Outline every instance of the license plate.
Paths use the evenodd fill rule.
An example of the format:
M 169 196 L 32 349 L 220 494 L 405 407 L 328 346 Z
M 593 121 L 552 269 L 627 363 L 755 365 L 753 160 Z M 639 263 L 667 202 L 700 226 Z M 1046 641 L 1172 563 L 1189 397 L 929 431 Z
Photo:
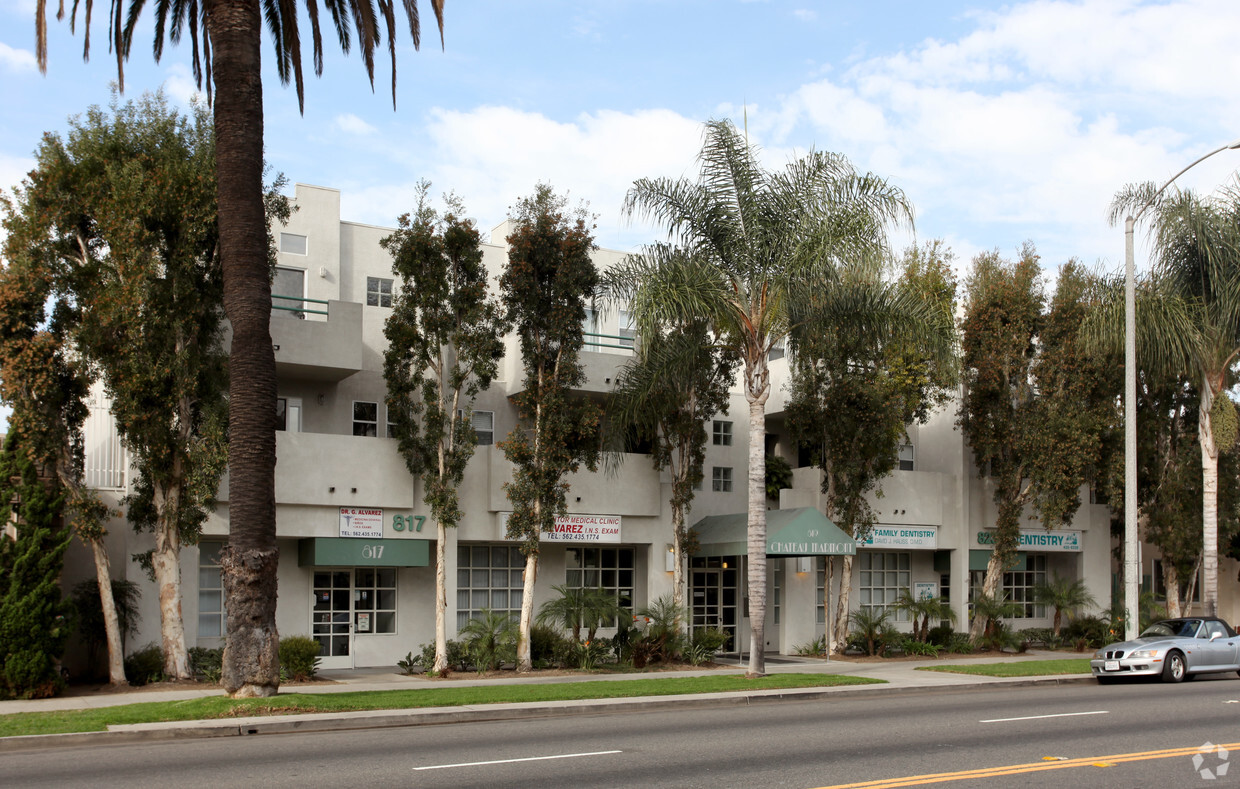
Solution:
M 1109 672 L 1116 671 L 1120 670 L 1119 660 L 1107 660 L 1104 664 L 1104 670 Z

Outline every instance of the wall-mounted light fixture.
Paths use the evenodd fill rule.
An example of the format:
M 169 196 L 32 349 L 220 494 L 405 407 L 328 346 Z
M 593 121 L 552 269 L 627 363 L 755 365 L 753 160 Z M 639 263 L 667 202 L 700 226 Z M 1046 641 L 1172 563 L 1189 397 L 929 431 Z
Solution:
M 665 556 L 665 570 L 668 572 L 675 572 L 675 558 L 674 547 L 668 544 Z
M 796 572 L 799 574 L 809 573 L 811 570 L 811 557 L 798 557 L 796 564 Z

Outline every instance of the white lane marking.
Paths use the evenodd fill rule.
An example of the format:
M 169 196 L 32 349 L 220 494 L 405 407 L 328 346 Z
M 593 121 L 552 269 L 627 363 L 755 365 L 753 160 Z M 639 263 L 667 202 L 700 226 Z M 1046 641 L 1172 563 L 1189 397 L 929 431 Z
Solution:
M 993 723 L 1041 719 L 1089 715 L 1108 714 L 1109 711 L 1089 711 L 1087 712 L 1079 712 L 1054 714 L 996 719 L 981 720 L 980 723 Z
M 547 760 L 572 758 L 618 754 L 623 751 L 617 750 L 610 750 L 606 751 L 566 754 L 537 757 L 530 757 L 488 761 L 427 766 L 412 768 L 416 771 L 492 765 Z

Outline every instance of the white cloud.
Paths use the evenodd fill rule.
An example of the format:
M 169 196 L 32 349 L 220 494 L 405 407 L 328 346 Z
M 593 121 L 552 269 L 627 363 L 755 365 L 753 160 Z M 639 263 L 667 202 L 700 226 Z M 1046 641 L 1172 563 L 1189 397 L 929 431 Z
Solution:
M 194 97 L 198 97 L 205 102 L 205 94 L 198 89 L 193 78 L 191 69 L 183 64 L 175 63 L 167 68 L 168 75 L 163 82 L 163 88 L 168 97 L 183 107 L 188 107 Z
M 335 127 L 346 133 L 359 136 L 370 135 L 376 131 L 375 127 L 365 121 L 356 115 L 351 113 L 344 113 L 336 116 L 334 120 Z
M 37 62 L 33 52 L 25 49 L 14 48 L 0 41 L 0 69 L 7 71 L 24 72 L 35 71 L 37 67 Z
M 803 22 L 811 22 L 816 20 L 818 16 L 817 12 L 810 9 L 795 9 L 792 13 L 795 18 Z

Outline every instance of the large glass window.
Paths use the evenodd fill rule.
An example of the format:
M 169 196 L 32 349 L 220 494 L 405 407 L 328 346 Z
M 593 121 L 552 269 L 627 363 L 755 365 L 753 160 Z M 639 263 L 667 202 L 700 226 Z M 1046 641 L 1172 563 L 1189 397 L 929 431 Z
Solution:
M 585 589 L 602 589 L 615 596 L 620 606 L 631 611 L 633 606 L 635 562 L 635 551 L 631 548 L 614 548 L 583 547 L 566 549 L 566 587 Z M 601 623 L 603 627 L 613 627 L 617 624 L 613 620 Z
M 523 593 L 523 574 L 525 561 L 518 547 L 509 545 L 460 545 L 458 552 L 457 602 L 457 624 L 458 630 L 472 618 L 479 616 L 484 608 L 519 617 Z
M 198 576 L 198 638 L 216 638 L 225 636 L 222 579 L 219 554 L 224 544 L 218 542 L 202 541 L 199 545 Z
M 305 276 L 305 270 L 283 267 L 276 267 L 271 285 L 273 314 L 292 315 L 299 318 L 304 318 Z
M 856 563 L 859 573 L 859 606 L 866 610 L 892 609 L 895 621 L 908 621 L 908 612 L 893 610 L 901 594 L 910 589 L 909 556 L 908 552 L 858 552 Z
M 1007 595 L 1009 601 L 1016 604 L 1019 610 L 1012 618 L 1045 618 L 1047 614 L 1046 607 L 1034 604 L 1034 588 L 1046 582 L 1046 555 L 1026 555 L 1024 564 L 1003 575 L 1001 588 Z
M 355 633 L 391 634 L 396 632 L 396 568 L 355 568 L 353 613 Z

